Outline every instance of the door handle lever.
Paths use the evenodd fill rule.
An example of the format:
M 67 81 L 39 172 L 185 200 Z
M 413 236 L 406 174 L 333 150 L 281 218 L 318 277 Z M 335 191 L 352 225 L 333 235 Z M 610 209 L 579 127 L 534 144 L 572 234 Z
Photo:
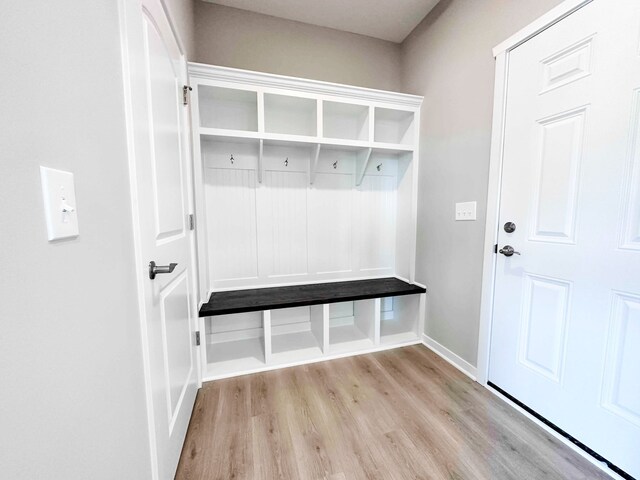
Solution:
M 149 278 L 153 280 L 157 274 L 161 274 L 172 273 L 177 265 L 177 263 L 170 263 L 169 265 L 161 266 L 156 265 L 155 261 L 151 261 L 149 264 Z
M 499 250 L 499 252 L 507 257 L 513 256 L 514 254 L 519 255 L 522 253 L 515 251 L 513 247 L 509 245 L 505 245 L 504 247 Z

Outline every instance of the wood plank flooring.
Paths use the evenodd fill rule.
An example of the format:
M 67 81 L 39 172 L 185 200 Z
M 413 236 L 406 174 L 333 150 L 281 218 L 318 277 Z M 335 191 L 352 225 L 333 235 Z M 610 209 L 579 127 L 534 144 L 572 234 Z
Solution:
M 456 479 L 609 479 L 606 475 L 475 382 L 469 379 L 425 347 L 419 345 L 207 383 L 199 392 L 176 476 L 178 480 L 263 480 Z

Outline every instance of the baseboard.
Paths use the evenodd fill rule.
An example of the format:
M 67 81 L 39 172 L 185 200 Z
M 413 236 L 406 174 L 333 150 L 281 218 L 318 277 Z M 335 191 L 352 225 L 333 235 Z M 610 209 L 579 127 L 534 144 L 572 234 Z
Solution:
M 433 339 L 425 334 L 423 334 L 423 344 L 428 348 L 466 375 L 475 381 L 476 381 L 476 375 L 477 371 L 476 367 L 472 365 L 468 362 Z

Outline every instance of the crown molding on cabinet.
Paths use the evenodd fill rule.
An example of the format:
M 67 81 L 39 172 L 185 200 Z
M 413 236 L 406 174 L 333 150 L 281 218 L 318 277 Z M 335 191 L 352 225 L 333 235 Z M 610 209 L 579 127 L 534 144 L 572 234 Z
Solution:
M 189 63 L 189 71 L 190 75 L 209 80 L 239 84 L 250 85 L 256 87 L 269 87 L 293 91 L 347 98 L 351 100 L 355 99 L 372 102 L 393 104 L 394 107 L 403 106 L 413 109 L 419 108 L 423 100 L 422 96 L 372 89 L 354 86 L 349 86 L 327 82 L 252 71 L 197 63 Z

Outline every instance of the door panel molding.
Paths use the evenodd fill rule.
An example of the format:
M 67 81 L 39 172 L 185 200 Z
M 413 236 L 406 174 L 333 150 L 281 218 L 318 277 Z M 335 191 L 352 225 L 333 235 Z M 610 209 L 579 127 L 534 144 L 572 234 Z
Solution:
M 640 351 L 637 347 L 640 343 L 640 295 L 613 291 L 612 296 L 612 304 L 605 362 L 605 369 L 603 373 L 601 405 L 610 412 L 640 426 L 640 389 L 637 382 L 640 377 Z
M 537 161 L 533 203 L 535 210 L 533 216 L 535 218 L 534 227 L 529 239 L 535 241 L 572 244 L 576 244 L 576 210 L 579 192 L 578 188 L 582 155 L 582 149 L 588 106 L 584 106 L 537 120 L 539 130 L 540 144 Z
M 542 61 L 542 69 L 541 88 L 540 95 L 574 82 L 591 75 L 592 44 L 595 34 L 587 38 L 562 49 Z
M 569 307 L 572 283 L 564 280 L 528 273 L 524 273 L 524 298 L 521 319 L 518 359 L 521 364 L 556 383 L 561 383 L 565 351 L 566 329 L 569 316 Z M 555 308 L 545 308 L 544 302 L 552 302 Z
M 628 168 L 627 181 L 624 190 L 624 217 L 621 224 L 621 237 L 619 247 L 623 249 L 640 250 L 640 88 L 634 91 L 632 102 L 632 112 L 630 120 L 630 127 L 628 153 Z

